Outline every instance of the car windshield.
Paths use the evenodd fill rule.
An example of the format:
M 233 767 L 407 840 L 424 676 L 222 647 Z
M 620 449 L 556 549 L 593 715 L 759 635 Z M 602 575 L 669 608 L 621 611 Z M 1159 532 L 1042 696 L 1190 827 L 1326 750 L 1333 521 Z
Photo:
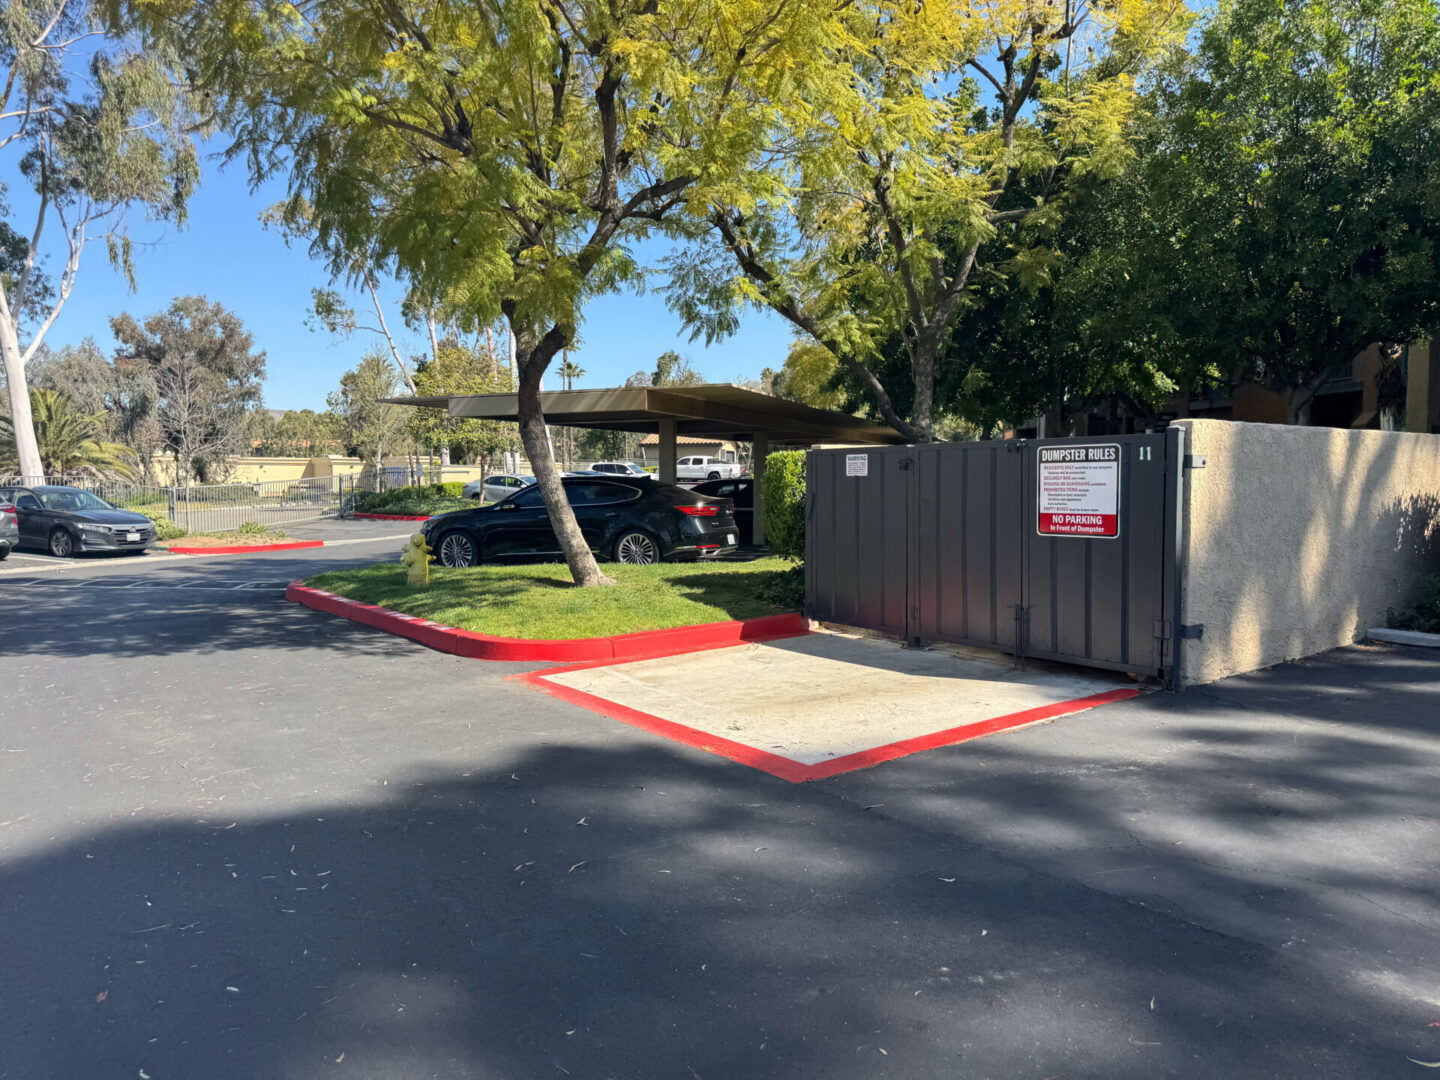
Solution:
M 92 493 L 84 491 L 50 491 L 36 493 L 42 504 L 47 509 L 53 511 L 94 511 L 115 509 L 112 505 Z

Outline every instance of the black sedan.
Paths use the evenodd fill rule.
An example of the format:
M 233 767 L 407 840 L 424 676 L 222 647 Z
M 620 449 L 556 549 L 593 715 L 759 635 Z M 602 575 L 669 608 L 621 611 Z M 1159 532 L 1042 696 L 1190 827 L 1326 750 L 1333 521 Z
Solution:
M 725 479 L 701 482 L 691 489 L 694 493 L 714 498 L 725 498 L 732 500 L 740 543 L 753 544 L 754 490 L 754 478 L 748 476 L 737 479 Z
M 154 523 L 141 514 L 119 509 L 94 494 L 78 488 L 63 486 L 33 486 L 29 487 L 0 487 L 0 500 L 14 504 L 18 520 L 19 546 L 45 548 L 58 557 L 69 557 L 79 552 L 99 551 L 141 553 L 157 539 Z
M 596 555 L 632 565 L 709 557 L 736 549 L 737 533 L 731 502 L 698 496 L 686 489 L 649 480 L 599 479 L 564 477 L 561 482 L 583 535 Z M 532 486 L 496 504 L 443 514 L 427 520 L 422 530 L 439 563 L 448 567 L 466 567 L 486 562 L 545 560 L 562 555 L 538 486 Z

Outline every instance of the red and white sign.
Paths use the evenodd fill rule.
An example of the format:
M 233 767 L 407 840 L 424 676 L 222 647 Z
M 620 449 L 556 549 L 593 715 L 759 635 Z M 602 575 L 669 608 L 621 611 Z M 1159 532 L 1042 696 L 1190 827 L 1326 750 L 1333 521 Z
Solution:
M 1118 537 L 1118 519 L 1121 449 L 1118 444 L 1084 445 L 1042 447 L 1038 449 L 1038 506 L 1037 529 L 1040 534 L 1100 538 Z

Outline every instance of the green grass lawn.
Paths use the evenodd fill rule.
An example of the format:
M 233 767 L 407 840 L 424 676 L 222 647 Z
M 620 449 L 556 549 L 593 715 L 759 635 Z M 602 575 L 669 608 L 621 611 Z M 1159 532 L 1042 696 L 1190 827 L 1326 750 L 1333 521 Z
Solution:
M 565 564 L 485 566 L 463 570 L 432 567 L 430 586 L 414 590 L 406 584 L 406 568 L 391 564 L 325 573 L 305 582 L 312 587 L 464 629 L 497 636 L 549 639 L 583 638 L 755 617 L 786 610 L 756 598 L 756 590 L 789 567 L 785 561 L 774 557 L 745 562 L 676 563 L 642 566 L 602 563 L 603 571 L 618 581 L 614 587 L 575 588 Z

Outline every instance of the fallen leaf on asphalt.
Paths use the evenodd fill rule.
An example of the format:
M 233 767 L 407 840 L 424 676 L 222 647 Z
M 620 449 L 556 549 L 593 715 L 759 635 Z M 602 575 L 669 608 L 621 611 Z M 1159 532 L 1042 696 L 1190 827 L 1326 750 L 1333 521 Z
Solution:
M 345 1055 L 343 1051 L 335 1060 L 336 1063 L 340 1063 L 344 1061 Z
M 1407 1057 L 1407 1060 L 1426 1068 L 1440 1069 L 1440 1061 L 1432 1062 L 1426 1062 Z
M 229 992 L 240 992 L 239 988 L 234 986 L 226 986 L 225 989 Z
M 888 1056 L 888 1052 L 883 1048 L 876 1047 L 882 1055 Z
M 582 866 L 586 865 L 587 861 L 583 860 L 575 864 L 570 867 L 567 873 L 573 873 L 574 870 Z
M 583 826 L 588 825 L 588 816 L 582 818 L 576 822 L 576 826 Z
M 943 882 L 950 883 L 954 883 L 956 880 L 956 878 L 946 878 L 942 877 L 937 879 Z
M 96 1003 L 104 1002 L 108 996 L 108 990 L 99 992 L 95 999 Z

